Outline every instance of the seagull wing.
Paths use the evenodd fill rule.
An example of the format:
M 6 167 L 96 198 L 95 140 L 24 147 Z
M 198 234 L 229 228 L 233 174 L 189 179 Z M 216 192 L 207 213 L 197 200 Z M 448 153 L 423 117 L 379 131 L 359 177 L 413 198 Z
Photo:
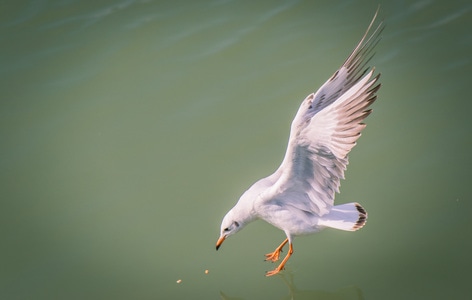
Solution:
M 276 172 L 279 176 L 277 182 L 274 186 L 278 195 L 277 199 L 284 199 L 283 202 L 302 210 L 320 215 L 327 213 L 334 202 L 335 192 L 339 193 L 340 179 L 344 179 L 344 172 L 348 163 L 348 154 L 356 143 L 366 125 L 362 121 L 372 112 L 368 107 L 376 100 L 376 93 L 380 87 L 378 81 L 380 74 L 374 77 L 374 68 L 365 67 L 372 56 L 372 51 L 380 39 L 380 34 L 383 28 L 381 22 L 371 35 L 367 36 L 375 20 L 376 14 L 363 37 L 344 63 L 324 85 L 315 93 L 308 95 L 302 103 L 292 123 L 288 146 L 283 162 Z

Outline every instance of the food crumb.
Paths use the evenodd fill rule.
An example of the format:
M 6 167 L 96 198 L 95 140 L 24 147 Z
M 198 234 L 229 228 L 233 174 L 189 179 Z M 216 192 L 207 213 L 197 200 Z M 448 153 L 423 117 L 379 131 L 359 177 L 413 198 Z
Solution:
M 179 278 L 176 282 L 177 284 L 178 282 L 178 284 L 182 282 L 181 278 L 180 280 Z
M 205 271 L 205 274 L 209 274 L 209 270 L 207 268 Z

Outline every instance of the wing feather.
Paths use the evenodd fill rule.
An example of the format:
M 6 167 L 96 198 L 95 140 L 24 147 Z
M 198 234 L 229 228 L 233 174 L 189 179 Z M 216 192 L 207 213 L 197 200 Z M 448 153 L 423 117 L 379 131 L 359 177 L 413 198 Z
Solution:
M 289 141 L 286 154 L 282 163 L 277 172 L 279 177 L 274 187 L 285 203 L 306 211 L 320 215 L 326 214 L 334 203 L 335 192 L 339 193 L 340 179 L 344 179 L 344 175 L 348 162 L 348 154 L 355 145 L 366 125 L 362 122 L 372 111 L 369 107 L 376 99 L 376 94 L 381 85 L 377 82 L 381 74 L 374 76 L 374 68 L 365 67 L 372 56 L 372 51 L 379 41 L 383 26 L 381 22 L 367 39 L 367 36 L 376 18 L 377 12 L 363 37 L 341 67 L 318 91 L 307 96 L 301 105 L 292 123 Z

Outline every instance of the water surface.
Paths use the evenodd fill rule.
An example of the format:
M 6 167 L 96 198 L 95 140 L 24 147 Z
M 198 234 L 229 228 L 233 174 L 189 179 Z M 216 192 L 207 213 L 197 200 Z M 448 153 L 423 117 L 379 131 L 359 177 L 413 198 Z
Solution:
M 221 219 L 250 184 L 276 169 L 284 154 L 290 123 L 301 101 L 332 75 L 362 36 L 379 3 L 370 1 L 85 1 L 64 0 L 60 1 L 7 1 L 0 11 L 0 92 L 0 232 L 2 237 L 0 279 L 1 299 L 282 299 L 302 297 L 324 299 L 463 299 L 468 294 L 472 224 L 469 168 L 472 164 L 470 80 L 472 44 L 472 5 L 466 1 L 381 1 L 381 16 L 387 25 L 372 63 L 381 74 L 382 87 L 362 137 L 350 156 L 350 163 L 336 203 L 359 201 L 369 212 L 368 224 L 361 231 L 353 233 L 331 230 L 295 240 L 295 252 L 283 275 L 265 279 L 264 272 L 275 266 L 263 261 L 263 254 L 273 250 L 284 238 L 283 233 L 260 220 L 226 241 L 218 253 L 214 249 Z

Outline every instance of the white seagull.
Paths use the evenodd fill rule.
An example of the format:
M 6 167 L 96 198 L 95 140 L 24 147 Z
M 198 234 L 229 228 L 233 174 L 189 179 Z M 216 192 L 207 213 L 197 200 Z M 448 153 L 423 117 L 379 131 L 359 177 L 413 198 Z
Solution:
M 302 103 L 292 123 L 286 154 L 279 168 L 271 175 L 256 182 L 242 195 L 237 203 L 225 216 L 222 221 L 220 236 L 216 244 L 217 251 L 225 239 L 241 230 L 247 224 L 257 219 L 261 219 L 284 231 L 287 238 L 271 253 L 265 255 L 268 261 L 277 261 L 284 245 L 289 243 L 289 251 L 278 267 L 266 273 L 268 277 L 281 272 L 293 252 L 292 242 L 295 236 L 315 233 L 327 227 L 349 231 L 355 231 L 363 227 L 367 218 L 367 211 L 359 204 L 354 202 L 334 206 L 335 191 L 339 193 L 340 179 L 344 179 L 344 172 L 348 163 L 348 154 L 356 143 L 366 125 L 362 122 L 372 111 L 368 108 L 376 99 L 376 93 L 380 87 L 378 81 L 380 74 L 374 76 L 374 68 L 365 66 L 373 55 L 372 51 L 380 39 L 380 34 L 383 28 L 382 21 L 368 38 L 367 36 L 376 18 L 376 13 L 362 38 L 344 63 L 318 91 L 307 96 Z

